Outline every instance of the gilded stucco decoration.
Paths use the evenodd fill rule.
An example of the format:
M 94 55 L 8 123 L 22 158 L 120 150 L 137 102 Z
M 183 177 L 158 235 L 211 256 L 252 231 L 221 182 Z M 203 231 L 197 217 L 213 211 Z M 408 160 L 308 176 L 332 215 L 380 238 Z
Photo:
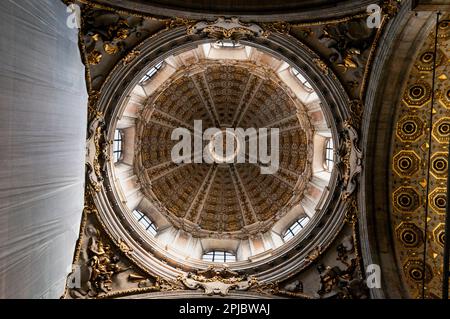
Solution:
M 360 278 L 359 259 L 356 254 L 356 249 L 353 236 L 347 236 L 336 246 L 337 255 L 336 259 L 341 265 L 331 266 L 320 263 L 317 266 L 317 270 L 320 275 L 320 285 L 317 293 L 322 298 L 353 299 L 363 299 L 368 298 L 368 291 L 366 282 Z
M 88 190 L 85 195 L 85 205 L 80 233 L 75 252 L 72 273 L 68 276 L 67 285 L 63 298 L 70 299 L 111 298 L 141 293 L 180 290 L 183 284 L 174 281 L 165 280 L 146 270 L 138 269 L 133 261 L 133 251 L 119 238 L 111 238 L 99 219 L 98 212 L 93 197 L 94 190 Z
M 236 272 L 231 271 L 227 268 L 217 269 L 211 266 L 206 270 L 202 271 L 197 271 L 194 273 L 188 273 L 179 277 L 179 279 L 187 288 L 192 290 L 203 289 L 205 294 L 210 296 L 217 294 L 223 296 L 227 296 L 230 290 L 248 290 L 259 283 L 255 278 L 247 276 L 243 276 Z
M 351 99 L 363 104 L 368 78 L 378 42 L 383 32 L 385 26 L 397 13 L 400 6 L 399 2 L 393 0 L 381 1 L 382 14 L 381 25 L 380 29 L 372 29 L 367 27 L 367 22 L 368 14 L 364 13 L 332 20 L 319 21 L 310 23 L 290 23 L 289 34 L 300 40 L 320 55 L 323 64 L 332 69 L 343 85 Z
M 86 177 L 89 182 L 87 186 L 93 188 L 96 192 L 100 191 L 103 180 L 103 174 L 105 171 L 105 164 L 110 158 L 108 151 L 109 145 L 105 133 L 105 124 L 103 115 L 99 112 L 90 123 L 86 144 Z
M 358 145 L 358 135 L 354 127 L 346 123 L 346 130 L 342 134 L 344 143 L 343 141 L 340 148 L 336 152 L 338 158 L 336 168 L 342 179 L 342 196 L 344 200 L 348 200 L 355 191 L 358 185 L 357 178 L 360 173 L 362 168 L 361 164 L 362 158 L 362 153 Z
M 435 31 L 431 32 L 419 50 L 411 69 L 401 100 L 395 130 L 392 158 L 392 226 L 396 235 L 396 250 L 411 297 L 420 299 L 424 290 L 426 298 L 440 297 L 442 288 L 443 228 L 445 209 L 447 202 L 446 189 L 448 166 L 448 152 L 450 119 L 448 115 L 448 90 L 450 83 L 447 76 L 450 71 L 450 49 L 448 17 L 442 17 L 438 27 L 439 33 L 436 58 L 433 52 Z M 435 92 L 432 91 L 433 60 L 436 64 Z M 434 105 L 432 102 L 434 93 Z
M 264 31 L 259 25 L 251 23 L 242 23 L 237 17 L 229 18 L 219 17 L 215 22 L 200 21 L 194 24 L 187 29 L 188 34 L 206 33 L 209 37 L 219 40 L 225 39 L 238 40 L 245 36 L 253 36 L 257 37 L 265 35 Z

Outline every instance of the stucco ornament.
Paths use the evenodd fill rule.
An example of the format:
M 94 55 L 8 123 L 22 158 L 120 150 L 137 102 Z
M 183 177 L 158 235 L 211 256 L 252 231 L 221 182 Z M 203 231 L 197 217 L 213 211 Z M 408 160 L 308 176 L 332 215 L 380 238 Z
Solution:
M 254 36 L 258 37 L 264 35 L 264 31 L 261 27 L 256 24 L 248 23 L 243 23 L 237 18 L 230 18 L 219 17 L 215 22 L 200 21 L 195 24 L 188 29 L 188 34 L 195 34 L 203 32 L 207 34 L 212 37 L 219 39 L 238 39 L 246 35 Z
M 188 273 L 179 277 L 179 280 L 188 288 L 194 290 L 203 289 L 206 295 L 216 295 L 227 296 L 230 290 L 247 290 L 257 283 L 256 279 L 250 276 L 241 276 L 237 273 L 232 271 L 225 267 L 221 269 L 216 269 L 211 265 L 206 271 L 198 271 L 194 273 Z
M 362 167 L 362 152 L 358 146 L 358 135 L 355 129 L 346 123 L 342 141 L 342 142 L 337 152 L 338 160 L 336 166 L 343 184 L 343 189 L 342 196 L 344 200 L 349 199 L 351 194 L 356 190 L 357 184 L 357 176 L 361 173 Z

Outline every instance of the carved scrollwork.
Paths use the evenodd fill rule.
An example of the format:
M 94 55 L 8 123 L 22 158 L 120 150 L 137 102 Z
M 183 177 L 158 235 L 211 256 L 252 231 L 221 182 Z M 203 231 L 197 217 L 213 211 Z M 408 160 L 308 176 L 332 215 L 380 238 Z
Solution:
M 383 0 L 381 4 L 382 10 L 382 11 L 386 16 L 389 20 L 390 19 L 396 16 L 400 8 L 400 1 L 394 0 Z
M 364 106 L 362 101 L 358 99 L 356 99 L 351 101 L 348 105 L 349 112 L 351 117 L 347 120 L 347 124 L 353 127 L 358 131 L 360 130 L 361 126 L 363 112 Z
M 357 176 L 361 173 L 362 167 L 362 153 L 358 146 L 358 135 L 355 129 L 350 124 L 346 123 L 345 124 L 346 129 L 342 134 L 342 142 L 337 152 L 338 159 L 336 165 L 337 170 L 341 178 L 343 191 L 342 192 L 342 198 L 345 200 L 349 199 L 351 194 L 354 192 L 357 186 Z
M 90 225 L 85 231 L 87 235 L 89 235 L 87 250 L 82 252 L 87 263 L 80 266 L 78 275 L 80 277 L 80 286 L 70 290 L 70 296 L 73 298 L 94 298 L 100 295 L 109 293 L 112 289 L 113 278 L 118 274 L 131 268 L 122 265 L 118 256 L 112 250 L 110 245 L 104 243 L 102 239 L 99 238 L 99 231 Z
M 130 63 L 137 57 L 140 55 L 140 51 L 133 49 L 123 58 L 123 63 L 124 65 L 128 65 Z
M 264 29 L 265 31 L 263 35 L 266 36 L 273 32 L 285 34 L 289 34 L 291 27 L 290 23 L 283 21 L 276 21 L 278 22 L 262 23 L 261 25 Z
M 103 180 L 102 172 L 105 172 L 105 164 L 109 159 L 108 148 L 109 144 L 107 141 L 105 131 L 105 123 L 103 115 L 100 112 L 95 117 L 90 123 L 88 131 L 88 136 L 86 144 L 87 153 L 86 154 L 86 167 L 88 180 L 91 186 L 96 192 L 100 191 Z
M 354 224 L 357 222 L 358 218 L 358 208 L 357 201 L 354 195 L 352 195 L 350 199 L 347 199 L 348 204 L 347 207 L 345 215 L 345 221 L 350 224 Z
M 321 71 L 324 75 L 328 75 L 330 73 L 329 68 L 325 62 L 321 59 L 320 58 L 317 58 L 313 59 L 313 62 L 319 67 Z
M 179 281 L 183 283 L 188 288 L 194 290 L 203 289 L 206 295 L 216 295 L 227 296 L 230 290 L 248 290 L 257 283 L 256 279 L 250 276 L 242 276 L 235 272 L 231 271 L 225 267 L 221 269 L 216 269 L 211 265 L 206 271 L 197 271 L 192 273 L 188 273 L 179 277 Z
M 272 283 L 271 282 L 265 283 L 259 282 L 255 277 L 240 274 L 236 272 L 231 271 L 226 267 L 218 269 L 211 265 L 207 270 L 194 272 L 179 276 L 178 281 L 182 283 L 187 289 L 196 290 L 200 289 L 204 291 L 205 295 L 216 295 L 227 296 L 230 290 L 254 292 L 264 295 L 273 296 L 281 296 L 293 298 L 310 299 L 313 297 L 303 293 L 303 284 L 301 281 L 297 280 L 284 286 L 285 287 L 281 289 L 278 282 Z
M 176 17 L 178 18 L 171 19 L 166 21 L 166 29 L 170 30 L 179 27 L 185 27 L 189 28 L 190 27 L 197 22 L 195 21 L 197 20 L 192 20 L 184 18 Z
M 246 36 L 252 36 L 257 37 L 265 35 L 264 31 L 259 25 L 255 24 L 249 24 L 243 23 L 237 18 L 229 18 L 219 17 L 216 21 L 212 22 L 202 21 L 198 22 L 191 26 L 187 30 L 188 34 L 192 34 L 205 33 L 210 37 L 219 40 L 225 39 L 238 40 Z
M 109 73 L 117 63 L 122 63 L 126 65 L 138 56 L 139 52 L 136 48 L 143 40 L 167 28 L 172 20 L 148 17 L 133 14 L 88 2 L 80 2 L 81 12 L 80 46 L 83 56 L 83 60 L 87 68 L 86 77 L 89 90 L 93 89 L 99 90 L 108 77 Z
M 143 18 L 133 19 L 132 22 L 116 13 L 108 10 L 95 10 L 89 6 L 84 6 L 82 14 L 83 20 L 82 29 L 81 31 L 88 41 L 86 43 L 86 48 L 88 56 L 88 63 L 92 65 L 96 65 L 100 63 L 104 57 L 99 50 L 100 46 L 107 55 L 114 55 L 125 48 L 124 40 L 125 40 L 142 25 Z
M 104 293 L 111 291 L 112 277 L 121 272 L 128 270 L 130 268 L 120 266 L 119 261 L 119 257 L 112 253 L 109 246 L 103 244 L 101 241 L 91 238 L 89 249 L 90 258 L 88 263 L 91 270 L 90 282 L 96 294 L 103 292 Z
M 91 122 L 93 121 L 95 117 L 103 115 L 99 112 L 98 111 L 98 102 L 100 98 L 101 93 L 100 92 L 95 90 L 91 90 L 89 93 L 88 104 L 88 110 L 89 122 Z
M 93 189 L 85 193 L 85 205 L 79 238 L 76 246 L 73 270 L 68 279 L 65 298 L 113 298 L 133 294 L 183 289 L 183 284 L 154 276 L 134 267 L 133 258 L 133 250 L 120 238 L 113 240 L 104 232 L 103 226 L 99 226 L 98 211 L 93 198 Z
M 146 292 L 153 292 L 170 291 L 182 289 L 182 286 L 175 282 L 171 282 L 163 279 L 159 277 L 152 278 L 148 278 L 145 276 L 143 276 L 132 273 L 128 277 L 128 281 L 133 282 L 138 282 L 138 288 L 145 289 Z
M 324 27 L 319 38 L 332 52 L 329 57 L 329 61 L 335 64 L 345 72 L 350 69 L 356 69 L 361 66 L 362 62 L 360 60 L 361 54 L 370 47 L 374 33 L 372 29 L 367 29 L 366 21 L 362 18 L 355 19 L 344 24 L 331 24 Z
M 314 262 L 321 254 L 323 252 L 321 247 L 319 246 L 318 246 L 312 250 L 306 258 L 306 260 L 310 263 Z

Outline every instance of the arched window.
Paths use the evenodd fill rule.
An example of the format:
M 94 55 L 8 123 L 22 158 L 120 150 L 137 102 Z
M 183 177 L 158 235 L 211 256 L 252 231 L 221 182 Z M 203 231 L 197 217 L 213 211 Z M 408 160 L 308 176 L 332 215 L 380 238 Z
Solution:
M 305 89 L 309 91 L 313 91 L 313 88 L 310 84 L 302 75 L 297 69 L 293 68 L 292 69 L 292 74 L 298 79 Z
M 133 213 L 134 216 L 137 220 L 144 228 L 144 229 L 152 235 L 155 236 L 157 233 L 157 228 L 155 224 L 143 213 L 138 210 L 134 210 Z
M 294 237 L 295 235 L 299 233 L 301 229 L 303 229 L 310 219 L 308 216 L 304 216 L 294 222 L 285 232 L 283 236 L 284 241 L 287 241 Z
M 236 260 L 236 256 L 232 253 L 225 251 L 214 250 L 214 251 L 207 252 L 207 253 L 203 255 L 202 259 L 205 261 L 212 262 L 235 262 Z
M 141 80 L 139 83 L 140 84 L 142 84 L 146 82 L 154 76 L 163 66 L 163 63 L 165 62 L 162 61 L 150 69 Z
M 122 154 L 122 148 L 123 144 L 122 137 L 122 132 L 116 128 L 113 143 L 113 153 L 114 163 L 118 162 L 121 158 Z
M 330 137 L 327 141 L 326 145 L 325 154 L 325 169 L 330 172 L 333 168 L 334 164 L 334 148 L 333 141 Z
M 220 40 L 216 42 L 215 41 L 214 46 L 217 48 L 232 48 L 230 49 L 236 48 L 240 48 L 243 46 L 238 43 L 239 42 L 233 41 L 228 41 Z

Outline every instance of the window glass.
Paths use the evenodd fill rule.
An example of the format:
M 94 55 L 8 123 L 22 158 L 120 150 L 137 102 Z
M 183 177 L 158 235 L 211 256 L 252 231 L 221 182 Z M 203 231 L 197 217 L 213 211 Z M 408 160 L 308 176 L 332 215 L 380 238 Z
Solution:
M 122 149 L 123 143 L 122 138 L 122 134 L 120 130 L 116 130 L 115 133 L 113 143 L 113 155 L 114 163 L 118 162 L 120 159 L 122 155 Z
M 137 210 L 134 210 L 133 213 L 134 216 L 137 220 L 142 226 L 145 230 L 154 236 L 157 234 L 157 228 L 155 224 L 144 214 L 141 212 Z
M 284 241 L 287 241 L 291 239 L 301 231 L 306 225 L 309 221 L 311 219 L 307 216 L 303 216 L 294 222 L 285 232 L 283 236 Z
M 213 45 L 217 48 L 238 48 L 243 47 L 240 44 L 234 41 L 225 41 L 221 40 L 219 41 L 218 41 Z
M 292 72 L 293 74 L 302 84 L 308 91 L 312 91 L 313 89 L 313 88 L 310 84 L 298 70 L 294 68 L 292 68 Z
M 202 259 L 205 261 L 214 262 L 235 262 L 237 257 L 233 254 L 229 252 L 223 251 L 211 251 L 204 254 Z
M 325 166 L 328 171 L 331 171 L 334 165 L 334 150 L 333 141 L 330 137 L 327 142 L 326 147 L 325 162 Z
M 146 82 L 154 76 L 162 67 L 164 62 L 160 62 L 155 66 L 150 69 L 141 80 L 139 83 L 140 84 L 142 84 Z

